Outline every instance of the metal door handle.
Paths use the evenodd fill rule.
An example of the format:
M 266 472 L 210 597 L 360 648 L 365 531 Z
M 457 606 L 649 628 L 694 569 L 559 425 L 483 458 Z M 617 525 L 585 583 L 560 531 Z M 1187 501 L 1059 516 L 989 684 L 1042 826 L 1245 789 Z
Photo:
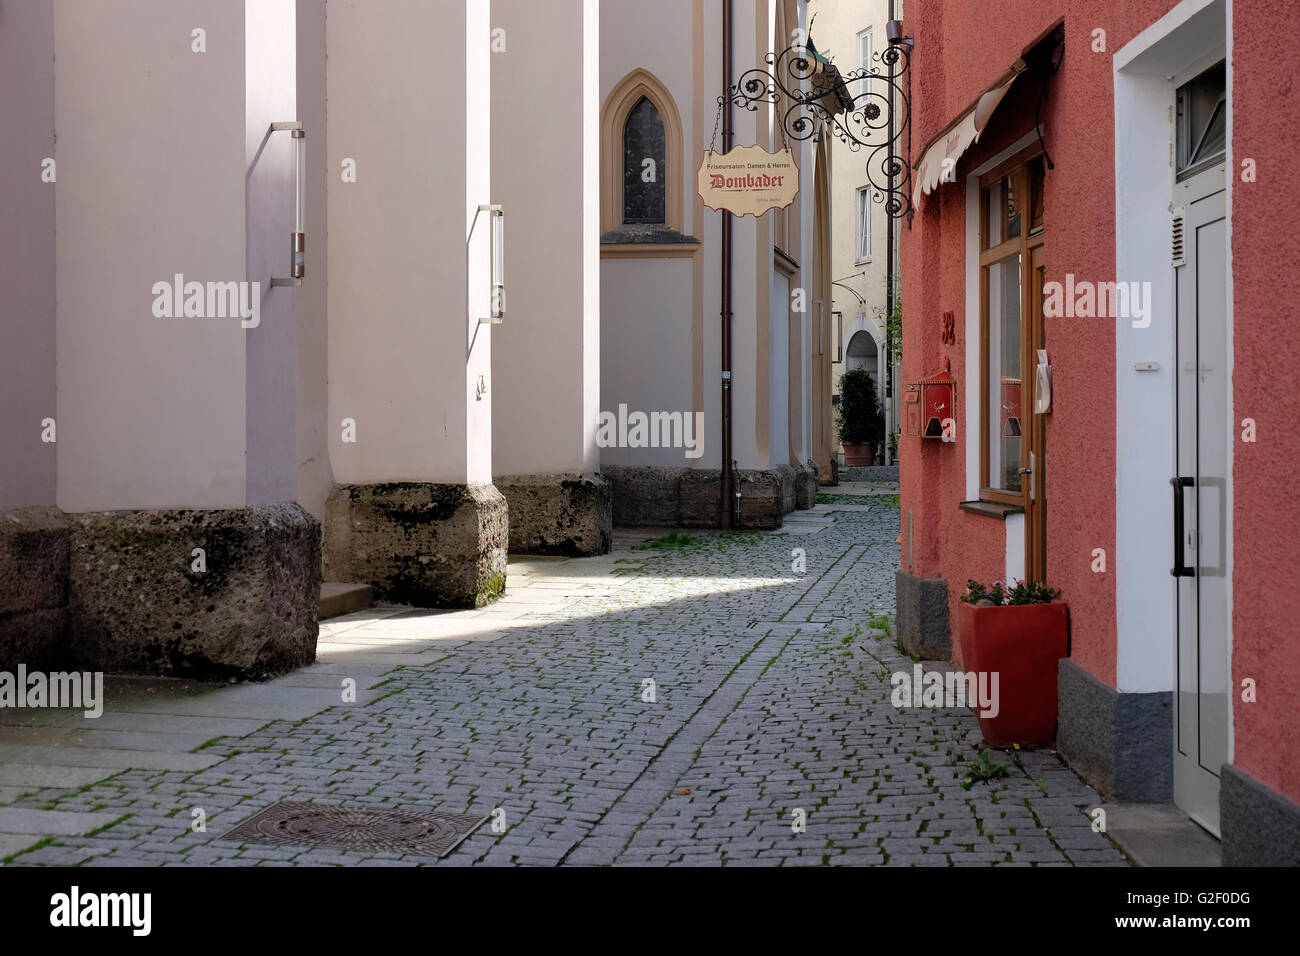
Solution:
M 1172 576 L 1195 576 L 1195 569 L 1185 565 L 1183 561 L 1183 545 L 1185 522 L 1184 512 L 1183 489 L 1189 487 L 1194 487 L 1195 483 L 1194 478 L 1187 476 L 1180 476 L 1169 479 L 1173 488 L 1174 502 L 1173 518 L 1174 522 L 1174 566 L 1171 570 Z

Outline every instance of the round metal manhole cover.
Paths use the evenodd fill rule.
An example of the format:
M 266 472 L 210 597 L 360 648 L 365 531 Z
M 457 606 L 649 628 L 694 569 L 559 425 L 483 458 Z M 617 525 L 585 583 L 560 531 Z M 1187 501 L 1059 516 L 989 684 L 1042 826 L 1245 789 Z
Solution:
M 393 852 L 414 855 L 445 856 L 488 818 L 472 814 L 440 813 L 420 815 L 374 808 L 305 803 L 281 802 L 263 811 L 238 826 L 221 838 L 225 841 Z

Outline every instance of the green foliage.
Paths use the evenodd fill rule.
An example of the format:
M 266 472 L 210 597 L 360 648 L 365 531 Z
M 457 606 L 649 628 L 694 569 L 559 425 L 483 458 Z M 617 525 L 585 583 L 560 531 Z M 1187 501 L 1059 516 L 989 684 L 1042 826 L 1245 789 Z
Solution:
M 1059 591 L 1048 587 L 1042 582 L 1027 583 L 1019 579 L 1013 587 L 1007 589 L 1003 581 L 995 581 L 988 589 L 981 583 L 971 579 L 968 583 L 967 591 L 960 597 L 964 603 L 976 604 L 985 599 L 996 605 L 1024 605 L 1049 603 L 1061 595 Z
M 635 546 L 634 550 L 673 550 L 680 551 L 699 546 L 705 543 L 706 538 L 682 534 L 675 531 L 660 538 L 654 539 Z
M 982 781 L 1011 776 L 1012 772 L 1008 766 L 992 759 L 990 750 L 985 749 L 980 751 L 978 757 L 967 763 L 965 767 L 965 777 L 963 781 L 963 788 L 969 790 L 974 782 Z
M 884 419 L 875 385 L 866 369 L 849 370 L 840 377 L 840 400 L 837 411 L 837 434 L 841 442 L 879 444 L 883 435 Z
M 868 619 L 867 623 L 870 628 L 874 630 L 888 632 L 892 631 L 892 627 L 893 615 L 886 613 L 882 614 L 872 614 Z
M 883 318 L 890 347 L 896 365 L 901 362 L 902 352 L 902 326 L 901 297 L 895 297 L 892 311 L 887 314 L 884 307 L 876 307 L 875 314 L 878 320 Z

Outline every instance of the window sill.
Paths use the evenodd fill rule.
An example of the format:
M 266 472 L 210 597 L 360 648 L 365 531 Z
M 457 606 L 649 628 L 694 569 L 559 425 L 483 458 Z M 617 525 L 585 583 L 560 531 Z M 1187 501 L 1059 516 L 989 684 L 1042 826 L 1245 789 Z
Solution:
M 700 240 L 667 226 L 638 224 L 620 226 L 602 235 L 600 242 L 600 254 L 602 258 L 653 257 L 670 258 L 695 256 L 702 247 Z
M 867 257 L 865 258 L 859 258 L 855 259 L 854 264 L 857 265 L 863 265 L 870 264 L 872 261 L 871 257 Z
M 991 501 L 976 500 L 959 502 L 959 508 L 970 513 L 1004 520 L 1008 515 L 1025 513 L 1023 506 Z
M 778 247 L 773 245 L 774 261 L 774 266 L 785 275 L 792 277 L 800 268 L 799 262 Z
M 636 223 L 616 226 L 601 235 L 600 240 L 601 244 L 655 244 L 700 243 L 699 239 L 683 233 L 669 225 L 653 223 Z

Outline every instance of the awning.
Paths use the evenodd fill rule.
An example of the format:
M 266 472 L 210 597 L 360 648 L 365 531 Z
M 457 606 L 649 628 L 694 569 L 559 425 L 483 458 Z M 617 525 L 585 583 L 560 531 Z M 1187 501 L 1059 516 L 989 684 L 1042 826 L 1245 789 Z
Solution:
M 1024 61 L 1018 59 L 1008 72 L 982 94 L 971 107 L 931 140 L 923 152 L 922 159 L 916 168 L 915 185 L 912 202 L 914 208 L 919 208 L 922 194 L 929 194 L 939 185 L 947 169 L 955 169 L 955 164 L 968 148 L 978 142 L 993 113 L 1019 75 L 1026 70 Z M 953 160 L 946 167 L 945 160 Z

